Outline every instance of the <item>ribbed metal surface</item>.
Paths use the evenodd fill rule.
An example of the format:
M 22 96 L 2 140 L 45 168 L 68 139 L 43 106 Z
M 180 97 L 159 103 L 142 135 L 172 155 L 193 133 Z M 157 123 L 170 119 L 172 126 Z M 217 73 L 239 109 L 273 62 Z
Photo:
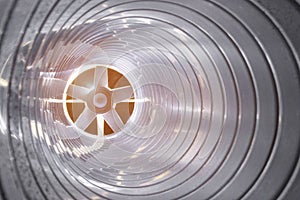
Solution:
M 0 156 L 0 199 L 198 199 L 218 199 L 222 200 L 237 199 L 298 199 L 300 183 L 299 173 L 300 121 L 300 87 L 299 64 L 300 36 L 299 8 L 295 1 L 186 0 L 152 1 L 148 0 L 66 1 L 53 0 L 37 1 L 25 0 L 7 1 L 1 0 L 0 5 L 1 26 L 0 45 L 1 64 L 0 71 Z M 99 111 L 113 131 L 111 135 L 102 135 L 98 124 L 98 136 L 92 136 L 82 131 L 96 119 L 88 100 L 79 121 L 71 122 L 66 103 L 85 100 L 84 88 L 97 91 L 97 74 L 95 65 L 110 68 L 127 78 L 131 88 L 111 97 L 112 105 L 109 112 Z M 115 110 L 119 110 L 113 102 L 134 101 L 134 111 L 122 111 L 126 119 L 123 125 Z M 80 80 L 80 88 L 74 81 L 83 71 L 95 67 L 95 72 L 83 76 L 88 81 Z M 122 80 L 112 80 L 122 88 Z M 67 93 L 71 85 L 73 93 Z M 134 99 L 128 94 L 133 92 Z

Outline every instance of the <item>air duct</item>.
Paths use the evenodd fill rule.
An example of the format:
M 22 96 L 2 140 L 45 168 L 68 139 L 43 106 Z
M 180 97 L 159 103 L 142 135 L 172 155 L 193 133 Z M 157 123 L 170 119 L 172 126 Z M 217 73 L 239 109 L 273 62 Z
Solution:
M 299 161 L 300 133 L 300 78 L 299 67 L 300 37 L 300 7 L 296 0 L 185 0 L 123 0 L 77 0 L 42 0 L 0 0 L 0 95 L 0 199 L 186 199 L 212 199 L 216 200 L 247 199 L 286 199 L 297 200 L 300 195 Z

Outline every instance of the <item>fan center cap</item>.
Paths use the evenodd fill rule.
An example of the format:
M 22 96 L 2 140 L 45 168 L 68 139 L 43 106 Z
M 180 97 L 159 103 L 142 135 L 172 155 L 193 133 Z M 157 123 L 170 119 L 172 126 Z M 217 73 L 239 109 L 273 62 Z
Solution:
M 88 106 L 90 109 L 98 114 L 102 114 L 108 112 L 112 107 L 112 101 L 111 99 L 112 91 L 105 87 L 99 87 L 101 88 L 96 88 L 98 89 L 93 91 L 89 94 L 88 103 L 87 101 Z
M 107 104 L 107 100 L 108 102 L 106 95 L 102 93 L 99 93 L 95 94 L 95 95 L 93 99 L 94 106 L 98 108 L 104 108 Z

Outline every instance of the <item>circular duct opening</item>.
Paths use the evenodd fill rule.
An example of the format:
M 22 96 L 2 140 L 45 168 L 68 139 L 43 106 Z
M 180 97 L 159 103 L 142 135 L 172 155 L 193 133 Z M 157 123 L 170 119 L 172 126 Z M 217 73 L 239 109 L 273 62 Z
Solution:
M 64 113 L 70 124 L 80 130 L 85 134 L 97 136 L 106 136 L 121 131 L 132 114 L 134 106 L 134 100 L 133 89 L 128 80 L 120 73 L 107 66 L 96 65 L 92 66 L 83 66 L 73 74 L 67 82 L 63 95 L 64 105 Z

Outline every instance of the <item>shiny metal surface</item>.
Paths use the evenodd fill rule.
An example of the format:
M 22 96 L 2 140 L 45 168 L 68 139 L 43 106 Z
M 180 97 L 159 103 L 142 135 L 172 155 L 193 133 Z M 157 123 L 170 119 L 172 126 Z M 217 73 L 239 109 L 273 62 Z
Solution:
M 189 0 L 185 1 L 175 0 L 152 1 L 148 0 L 60 1 L 0 0 L 0 62 L 0 171 L 0 199 L 204 199 L 293 199 L 299 198 L 300 98 L 299 54 L 300 48 L 300 9 L 296 1 Z M 104 67 L 115 70 L 124 78 L 113 80 L 119 91 L 109 88 L 107 77 L 102 75 Z M 72 119 L 66 104 L 80 102 L 86 106 L 82 109 L 74 105 L 72 114 L 77 113 L 77 120 Z M 94 123 L 98 134 L 88 134 L 85 130 Z M 104 120 L 112 130 L 113 134 L 104 134 Z M 117 107 L 118 102 L 127 103 L 123 108 Z M 129 111 L 129 103 L 134 103 L 133 111 Z M 83 73 L 93 68 L 92 73 Z

